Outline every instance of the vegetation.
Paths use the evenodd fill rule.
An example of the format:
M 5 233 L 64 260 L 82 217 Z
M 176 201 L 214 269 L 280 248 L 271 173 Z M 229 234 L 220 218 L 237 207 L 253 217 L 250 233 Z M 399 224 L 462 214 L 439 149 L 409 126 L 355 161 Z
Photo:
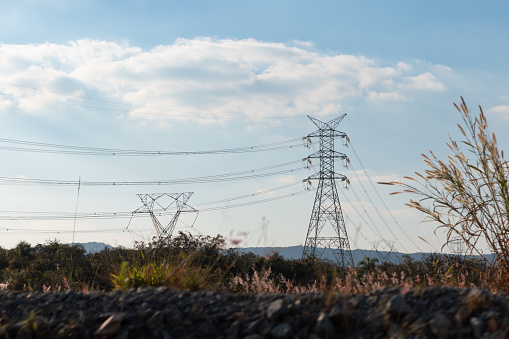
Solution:
M 462 116 L 463 124 L 457 124 L 462 135 L 462 140 L 451 139 L 447 145 L 453 154 L 445 160 L 439 160 L 431 150 L 429 155 L 423 155 L 428 168 L 424 174 L 416 173 L 417 178 L 405 177 L 408 182 L 392 182 L 387 184 L 401 186 L 404 192 L 417 195 L 419 200 L 410 200 L 409 206 L 422 212 L 427 216 L 427 220 L 437 222 L 439 226 L 446 229 L 447 243 L 460 238 L 468 247 L 469 251 L 484 258 L 488 266 L 491 259 L 482 252 L 480 244 L 486 242 L 495 259 L 491 271 L 486 272 L 486 278 L 509 291 L 509 185 L 509 167 L 502 151 L 498 149 L 496 135 L 489 131 L 486 118 L 481 107 L 477 116 L 472 115 L 463 98 L 460 106 L 453 104 Z
M 148 286 L 164 286 L 191 291 L 202 290 L 221 290 L 233 293 L 260 292 L 282 292 L 289 293 L 312 292 L 362 292 L 380 289 L 384 286 L 423 287 L 448 285 L 459 287 L 476 286 L 495 290 L 481 278 L 488 267 L 483 261 L 439 254 L 429 254 L 420 261 L 416 261 L 405 255 L 400 264 L 378 263 L 378 259 L 366 258 L 359 262 L 357 268 L 344 269 L 329 261 L 310 257 L 297 260 L 286 259 L 277 253 L 261 256 L 250 253 L 240 253 L 232 249 L 226 249 L 223 237 L 193 237 L 189 234 L 181 233 L 168 242 L 156 241 L 147 244 L 138 242 L 133 249 L 120 247 L 87 254 L 81 245 L 70 246 L 53 241 L 33 247 L 25 242 L 19 243 L 15 248 L 8 250 L 0 248 L 0 289 L 11 289 L 23 291 L 75 290 L 80 291 L 107 291 Z M 68 259 L 73 251 L 72 261 Z

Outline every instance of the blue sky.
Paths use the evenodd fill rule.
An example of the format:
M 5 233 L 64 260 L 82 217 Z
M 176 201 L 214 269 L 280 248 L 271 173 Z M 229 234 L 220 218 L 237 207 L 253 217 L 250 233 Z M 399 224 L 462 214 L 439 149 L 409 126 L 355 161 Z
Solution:
M 451 105 L 463 95 L 472 109 L 482 105 L 502 147 L 509 141 L 504 133 L 509 123 L 507 12 L 509 5 L 499 0 L 484 4 L 472 1 L 429 2 L 261 1 L 196 1 L 178 2 L 156 1 L 22 1 L 2 3 L 0 17 L 0 134 L 2 138 L 56 144 L 106 148 L 172 151 L 199 151 L 276 143 L 302 137 L 315 130 L 307 115 L 327 120 L 343 113 L 349 114 L 339 127 L 352 139 L 352 148 L 344 148 L 338 141 L 338 149 L 350 156 L 353 168 L 339 169 L 352 180 L 351 190 L 342 190 L 345 215 L 352 248 L 367 248 L 382 237 L 396 241 L 396 248 L 403 251 L 440 249 L 444 237 L 429 224 L 418 223 L 423 217 L 403 206 L 408 197 L 392 197 L 386 187 L 373 188 L 369 181 L 396 179 L 424 169 L 420 154 L 429 149 L 446 156 L 444 145 L 449 134 L 456 135 L 455 125 L 459 117 Z M 0 177 L 95 181 L 140 181 L 177 179 L 246 171 L 299 160 L 315 150 L 298 146 L 294 149 L 246 154 L 140 157 L 66 155 L 1 150 L 4 161 L 0 165 Z M 246 246 L 286 246 L 303 244 L 314 198 L 313 192 L 250 206 L 200 213 L 194 227 L 206 235 L 222 234 L 231 239 L 241 238 Z M 303 192 L 300 181 L 313 173 L 310 169 L 263 178 L 207 184 L 131 187 L 81 187 L 77 212 L 132 211 L 141 206 L 137 193 L 193 191 L 192 205 L 231 198 L 295 183 L 289 190 L 269 192 L 248 201 Z M 77 187 L 1 185 L 2 216 L 12 216 L 11 211 L 72 213 L 76 210 Z M 127 225 L 128 219 L 94 220 L 77 218 L 75 241 L 103 241 L 112 244 L 130 244 L 139 234 L 147 240 L 153 235 L 149 218 L 137 218 L 128 226 L 138 234 L 122 231 Z M 34 243 L 56 238 L 70 242 L 74 220 L 4 220 L 0 222 L 0 246 L 12 246 L 22 238 Z M 183 220 L 182 229 L 193 220 Z M 96 229 L 112 230 L 97 234 Z

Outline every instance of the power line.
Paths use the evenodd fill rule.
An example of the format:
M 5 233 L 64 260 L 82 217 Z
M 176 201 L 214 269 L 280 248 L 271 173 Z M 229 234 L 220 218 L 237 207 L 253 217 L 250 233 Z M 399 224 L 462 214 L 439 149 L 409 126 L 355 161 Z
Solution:
M 15 144 L 19 145 L 34 146 L 33 148 L 26 147 L 0 146 L 0 150 L 17 151 L 41 153 L 80 155 L 117 156 L 172 156 L 195 155 L 206 155 L 223 154 L 244 153 L 263 152 L 277 150 L 304 147 L 303 144 L 284 145 L 302 140 L 299 138 L 278 142 L 261 145 L 249 146 L 235 148 L 199 151 L 169 151 L 121 149 L 88 147 L 69 145 L 46 143 L 20 140 L 12 139 L 0 138 L 0 143 Z
M 380 219 L 387 228 L 387 229 L 396 240 L 397 238 L 392 230 L 389 226 L 386 221 L 383 217 L 373 201 L 361 181 L 355 170 L 352 165 L 352 171 L 354 174 L 358 182 L 365 194 L 368 199 L 372 205 L 372 206 L 379 217 Z M 406 251 L 408 252 L 406 248 L 405 248 L 403 244 L 401 244 L 402 248 Z
M 4 227 L 0 227 L 0 231 L 3 231 L 9 234 L 26 234 L 26 232 L 35 233 L 56 233 L 60 234 L 61 233 L 66 234 L 74 232 L 70 230 L 44 229 L 24 228 Z M 127 230 L 124 228 L 105 228 L 101 229 L 78 230 L 74 233 L 99 233 L 120 232 L 124 232 Z M 153 231 L 153 228 L 148 229 L 140 229 L 136 231 Z
M 360 218 L 370 229 L 373 233 L 377 233 L 380 236 L 382 236 L 380 232 L 376 226 L 376 223 L 372 220 L 370 215 L 367 211 L 362 205 L 361 207 L 362 209 L 365 213 L 367 217 L 370 221 L 370 223 L 367 222 L 362 215 L 355 206 L 355 205 L 348 196 L 348 195 L 343 192 L 343 190 L 338 190 L 357 214 Z M 357 194 L 353 186 L 351 185 L 350 184 L 349 188 L 353 193 L 357 201 L 361 202 L 361 200 Z M 317 174 L 318 173 L 315 168 L 315 174 Z M 313 187 L 312 188 L 313 190 L 317 190 Z M 351 218 L 349 218 L 350 220 L 351 222 Z
M 378 191 L 374 185 L 373 182 L 364 167 L 353 145 L 351 145 L 352 150 L 356 158 L 360 165 L 363 169 L 363 171 L 367 178 L 370 184 L 377 195 L 379 199 L 382 203 L 384 207 L 398 227 L 412 244 L 417 247 L 418 250 L 422 252 L 422 250 L 408 235 L 395 218 L 394 216 L 380 195 Z M 384 223 L 389 229 L 389 230 L 394 237 L 396 239 L 397 239 L 388 226 L 384 219 L 383 218 Z M 377 212 L 380 216 L 381 218 L 381 216 L 377 209 Z M 407 251 L 403 246 L 402 246 L 405 251 Z M 364 190 L 365 190 L 361 183 L 360 183 Z M 371 200 L 368 195 L 369 200 L 370 199 L 371 202 Z
M 222 115 L 184 110 L 172 109 L 139 105 L 134 105 L 127 103 L 109 100 L 93 98 L 64 93 L 56 91 L 44 90 L 40 88 L 29 86 L 0 81 L 0 83 L 7 85 L 29 89 L 45 93 L 50 93 L 77 99 L 93 101 L 130 107 L 131 108 L 142 108 L 162 111 L 165 112 L 176 112 L 193 114 L 195 119 L 196 117 L 205 118 L 222 118 L 226 117 L 230 119 L 282 119 L 303 118 L 307 115 L 283 116 L 267 116 L 263 117 L 243 116 L 220 114 Z M 47 101 L 42 99 L 34 98 L 29 98 L 3 92 L 0 92 L 0 94 L 16 97 L 28 99 Z M 142 114 L 169 116 L 164 114 L 150 113 L 147 112 Z M 172 115 L 172 117 L 181 117 L 183 116 Z M 56 102 L 53 103 L 64 104 L 68 103 Z M 86 108 L 96 108 L 96 107 L 92 107 L 82 106 Z M 131 113 L 125 110 L 122 112 Z M 107 109 L 103 108 L 97 107 L 99 109 Z M 333 115 L 332 113 L 325 116 Z M 183 117 L 189 117 L 188 115 Z
M 200 113 L 198 112 L 173 109 L 167 109 L 133 105 L 117 102 L 99 99 L 94 99 L 55 92 L 42 90 L 31 87 L 17 85 L 6 83 L 15 86 L 30 88 L 32 89 L 76 98 L 114 104 L 129 106 L 133 108 L 142 108 L 158 110 L 165 112 L 175 112 L 193 114 L 191 115 L 168 114 L 147 112 L 135 112 L 136 114 L 143 115 L 147 115 L 162 116 L 168 118 L 180 118 L 209 119 L 213 118 L 231 120 L 252 120 L 275 119 L 286 119 L 303 118 L 307 115 L 283 116 L 253 116 L 243 115 L 245 116 L 222 114 Z M 88 105 L 57 101 L 12 94 L 10 93 L 0 92 L 1 95 L 24 99 L 33 100 L 43 102 L 70 106 L 84 108 L 103 110 L 122 113 L 132 113 L 132 109 L 130 110 L 113 108 Z
M 0 211 L 0 220 L 71 220 L 76 218 L 79 219 L 120 219 L 138 217 L 140 216 L 130 211 L 118 212 L 105 212 L 83 213 L 78 214 L 61 212 L 41 212 L 19 211 Z M 200 213 L 248 206 L 278 200 L 289 198 L 307 193 L 309 191 L 300 191 L 294 193 L 248 202 L 222 206 L 218 206 L 200 209 Z M 218 203 L 219 203 L 241 199 L 268 193 L 293 186 L 300 183 L 299 182 L 250 194 L 212 202 L 206 202 L 198 206 L 212 205 Z M 171 215 L 175 211 L 168 209 L 155 209 L 153 213 L 157 216 Z M 1 215 L 6 213 L 11 215 Z
M 142 186 L 144 185 L 149 186 L 154 185 L 158 186 L 165 185 L 191 184 L 234 181 L 272 176 L 297 172 L 307 169 L 303 167 L 258 174 L 252 173 L 283 167 L 301 162 L 303 160 L 298 160 L 285 163 L 252 170 L 216 175 L 200 177 L 177 179 L 149 181 L 81 181 L 81 186 Z M 47 179 L 35 179 L 8 177 L 0 177 L 0 184 L 7 185 L 35 185 L 58 186 L 67 186 L 78 185 L 78 181 L 71 181 Z
M 299 192 L 293 193 L 266 199 L 246 203 L 238 204 L 223 206 L 200 209 L 200 212 L 207 212 L 220 210 L 234 208 L 248 206 L 261 203 L 279 200 L 289 198 L 308 193 L 308 191 L 301 191 Z
M 194 206 L 198 208 L 202 206 L 210 205 L 227 202 L 248 198 L 256 196 L 273 192 L 279 190 L 285 189 L 303 183 L 301 182 L 296 182 L 291 184 L 290 184 L 270 189 L 268 189 L 249 194 L 239 196 L 215 201 L 202 203 Z
M 366 214 L 371 223 L 371 224 L 366 221 L 362 215 L 355 206 L 354 204 L 345 193 L 341 191 L 343 196 L 354 210 L 364 223 L 370 228 L 373 233 L 377 233 L 379 236 L 383 236 L 382 235 L 378 229 L 365 208 L 363 206 L 362 208 Z M 350 186 L 350 188 L 354 194 L 357 200 L 360 202 L 360 200 L 354 190 L 352 186 Z

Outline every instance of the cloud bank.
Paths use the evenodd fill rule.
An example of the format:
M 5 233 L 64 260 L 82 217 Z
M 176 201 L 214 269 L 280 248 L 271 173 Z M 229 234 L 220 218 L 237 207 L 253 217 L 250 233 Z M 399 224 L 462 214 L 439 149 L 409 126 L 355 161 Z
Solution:
M 316 51 L 311 44 L 296 42 L 290 44 L 263 42 L 252 39 L 243 40 L 196 38 L 176 40 L 172 45 L 161 45 L 147 51 L 125 44 L 84 39 L 61 45 L 51 43 L 18 45 L 0 44 L 0 111 L 24 114 L 38 114 L 60 102 L 76 107 L 87 106 L 112 108 L 136 118 L 150 119 L 174 116 L 196 118 L 196 112 L 217 117 L 242 116 L 264 117 L 269 116 L 291 116 L 307 114 L 323 115 L 337 113 L 346 98 L 376 101 L 409 101 L 417 91 L 442 91 L 446 89 L 434 73 L 431 65 L 425 70 L 402 62 L 392 65 L 378 65 L 376 61 L 362 56 L 347 55 Z M 89 101 L 90 97 L 104 101 Z

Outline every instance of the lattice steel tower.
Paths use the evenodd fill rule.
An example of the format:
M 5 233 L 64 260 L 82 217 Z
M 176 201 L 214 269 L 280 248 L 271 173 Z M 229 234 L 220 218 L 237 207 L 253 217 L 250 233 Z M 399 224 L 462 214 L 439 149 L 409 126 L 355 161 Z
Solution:
M 318 130 L 308 135 L 307 138 L 318 137 L 320 141 L 320 147 L 318 151 L 310 155 L 308 159 L 319 159 L 320 163 L 320 171 L 307 179 L 310 180 L 318 180 L 318 185 L 303 252 L 303 257 L 310 254 L 318 258 L 322 256 L 327 249 L 330 249 L 334 255 L 338 263 L 344 267 L 349 266 L 354 266 L 353 258 L 351 252 L 350 247 L 336 185 L 336 180 L 346 181 L 347 177 L 341 174 L 336 173 L 334 169 L 335 159 L 347 160 L 347 155 L 334 151 L 334 142 L 336 137 L 347 138 L 346 134 L 335 129 L 347 114 L 343 115 L 330 121 L 325 123 L 308 116 L 311 120 L 318 128 Z M 333 236 L 323 236 L 326 230 Z M 333 229 L 323 229 L 326 225 Z
M 167 193 L 145 194 L 138 194 L 138 196 L 144 205 L 132 213 L 147 213 L 150 215 L 159 238 L 159 239 L 169 240 L 177 223 L 178 219 L 182 213 L 196 213 L 197 218 L 198 211 L 186 203 L 194 192 L 186 192 L 184 193 Z M 158 217 L 171 215 L 173 214 L 169 222 L 165 225 L 162 224 Z

